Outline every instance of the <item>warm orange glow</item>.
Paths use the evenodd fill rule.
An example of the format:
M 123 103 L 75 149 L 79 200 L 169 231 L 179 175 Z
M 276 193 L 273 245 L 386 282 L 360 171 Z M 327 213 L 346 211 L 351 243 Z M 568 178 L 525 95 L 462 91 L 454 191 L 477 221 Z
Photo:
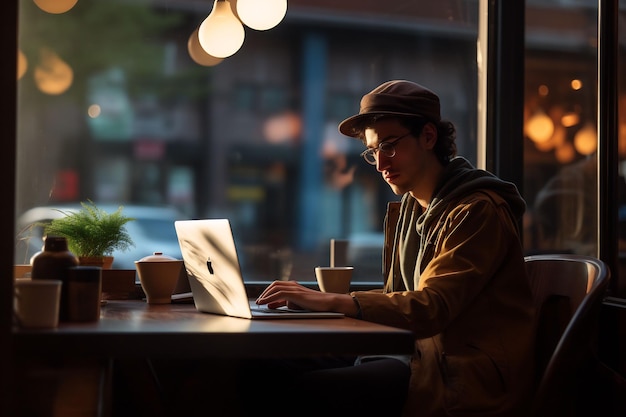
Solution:
M 557 125 L 554 130 L 553 134 L 547 141 L 541 142 L 535 142 L 535 147 L 539 150 L 543 152 L 547 152 L 552 150 L 556 150 L 566 144 L 566 131 L 564 127 Z
M 542 142 L 533 142 L 536 149 L 537 149 L 542 152 L 548 152 L 554 149 L 556 145 L 555 141 L 551 138 L 547 140 Z
M 577 125 L 580 121 L 579 115 L 577 113 L 571 112 L 563 115 L 561 119 L 561 124 L 566 127 L 571 127 Z
M 530 118 L 526 124 L 526 134 L 532 141 L 537 142 L 544 142 L 550 139 L 554 132 L 554 124 L 551 118 L 544 113 L 543 111 L 539 110 Z
M 28 66 L 28 62 L 26 57 L 22 51 L 18 49 L 17 52 L 17 80 L 21 79 L 27 70 Z
M 268 143 L 280 143 L 291 142 L 300 136 L 301 130 L 301 121 L 299 116 L 292 112 L 286 112 L 270 118 L 265 123 L 263 127 L 263 134 Z
M 622 122 L 619 124 L 618 135 L 618 145 L 619 155 L 622 157 L 626 156 L 626 122 Z
M 40 91 L 52 95 L 56 95 L 61 94 L 67 90 L 71 85 L 73 81 L 73 69 L 66 63 L 54 52 L 43 47 L 40 52 L 40 61 L 34 71 L 35 82 Z
M 64 13 L 68 11 L 74 7 L 78 0 L 34 0 L 34 3 L 42 10 L 49 13 L 54 14 L 59 14 Z
M 572 89 L 575 90 L 579 90 L 582 88 L 583 84 L 581 80 L 577 79 L 573 79 L 570 84 Z
M 567 142 L 562 145 L 557 147 L 555 150 L 555 156 L 559 163 L 564 164 L 571 162 L 575 156 L 575 151 L 571 143 Z
M 199 42 L 198 35 L 198 28 L 189 37 L 187 46 L 188 48 L 188 52 L 193 61 L 200 65 L 205 66 L 214 66 L 222 62 L 224 58 L 218 58 L 211 55 L 206 52 L 201 46 Z
M 576 149 L 580 154 L 585 155 L 589 155 L 596 151 L 597 147 L 597 136 L 596 129 L 593 123 L 587 122 L 584 127 L 577 132 L 574 138 L 574 145 Z
M 549 93 L 549 89 L 547 85 L 540 85 L 538 89 L 538 93 L 539 95 L 544 97 L 548 95 Z
M 567 135 L 566 128 L 560 125 L 557 125 L 555 129 L 554 133 L 551 139 L 552 139 L 557 147 L 562 145 L 566 143 L 567 141 L 566 137 Z

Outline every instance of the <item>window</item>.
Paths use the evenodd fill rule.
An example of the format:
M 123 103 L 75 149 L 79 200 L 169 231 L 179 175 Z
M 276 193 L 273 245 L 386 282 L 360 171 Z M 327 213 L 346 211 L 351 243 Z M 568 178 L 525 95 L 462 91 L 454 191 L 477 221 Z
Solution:
M 526 248 L 529 253 L 552 252 L 574 253 L 597 256 L 597 147 L 596 118 L 597 106 L 597 3 L 592 1 L 563 4 L 531 2 L 526 9 L 526 65 L 524 175 L 525 198 L 528 204 L 526 237 Z M 550 21 L 559 21 L 558 26 L 546 25 Z
M 183 2 L 106 1 L 80 0 L 71 10 L 61 14 L 45 13 L 33 1 L 21 1 L 19 47 L 26 66 L 18 82 L 18 192 L 16 207 L 18 216 L 31 208 L 87 200 L 131 206 L 171 206 L 178 210 L 180 218 L 228 217 L 232 222 L 245 275 L 263 281 L 287 276 L 301 280 L 313 280 L 313 267 L 329 263 L 329 239 L 348 239 L 349 262 L 357 265 L 355 280 L 381 283 L 382 224 L 386 201 L 396 199 L 375 171 L 358 157 L 363 144 L 338 134 L 337 123 L 357 111 L 360 96 L 383 81 L 395 78 L 413 79 L 440 93 L 444 113 L 458 128 L 459 147 L 465 156 L 475 160 L 477 2 L 461 1 L 450 6 L 426 1 L 404 1 L 366 5 L 356 1 L 322 4 L 306 0 L 290 0 L 288 14 L 278 27 L 264 32 L 248 29 L 242 50 L 212 66 L 199 65 L 188 55 L 187 40 L 210 11 L 211 3 Z

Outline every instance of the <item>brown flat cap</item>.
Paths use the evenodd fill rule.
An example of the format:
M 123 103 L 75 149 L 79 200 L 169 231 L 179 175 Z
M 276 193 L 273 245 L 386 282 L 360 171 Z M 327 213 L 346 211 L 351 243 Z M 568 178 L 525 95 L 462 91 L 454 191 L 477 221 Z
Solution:
M 437 122 L 441 120 L 439 97 L 430 90 L 414 82 L 403 80 L 392 80 L 384 83 L 362 97 L 359 114 L 350 117 L 339 123 L 339 131 L 346 136 L 357 137 L 362 129 L 363 122 L 369 118 L 380 115 L 393 115 L 405 117 L 420 117 Z

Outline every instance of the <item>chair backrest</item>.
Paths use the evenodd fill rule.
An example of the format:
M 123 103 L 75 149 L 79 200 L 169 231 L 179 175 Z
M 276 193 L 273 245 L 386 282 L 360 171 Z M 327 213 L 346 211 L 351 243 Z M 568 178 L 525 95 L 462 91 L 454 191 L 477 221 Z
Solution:
M 537 386 L 532 407 L 534 416 L 553 415 L 565 416 L 574 415 L 576 386 L 575 382 L 580 380 L 580 374 L 594 356 L 597 327 L 603 298 L 607 289 L 610 273 L 608 266 L 597 258 L 582 255 L 560 254 L 545 254 L 525 257 L 525 262 L 537 311 L 536 336 Z

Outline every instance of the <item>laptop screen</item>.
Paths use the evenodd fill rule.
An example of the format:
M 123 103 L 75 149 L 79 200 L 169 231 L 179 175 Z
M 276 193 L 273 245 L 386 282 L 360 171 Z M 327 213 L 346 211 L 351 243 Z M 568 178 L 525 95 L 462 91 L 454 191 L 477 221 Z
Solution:
M 230 223 L 228 219 L 204 219 L 200 220 L 183 220 L 174 222 L 185 266 L 196 306 L 199 310 L 212 313 L 241 317 L 250 317 L 250 309 Z

